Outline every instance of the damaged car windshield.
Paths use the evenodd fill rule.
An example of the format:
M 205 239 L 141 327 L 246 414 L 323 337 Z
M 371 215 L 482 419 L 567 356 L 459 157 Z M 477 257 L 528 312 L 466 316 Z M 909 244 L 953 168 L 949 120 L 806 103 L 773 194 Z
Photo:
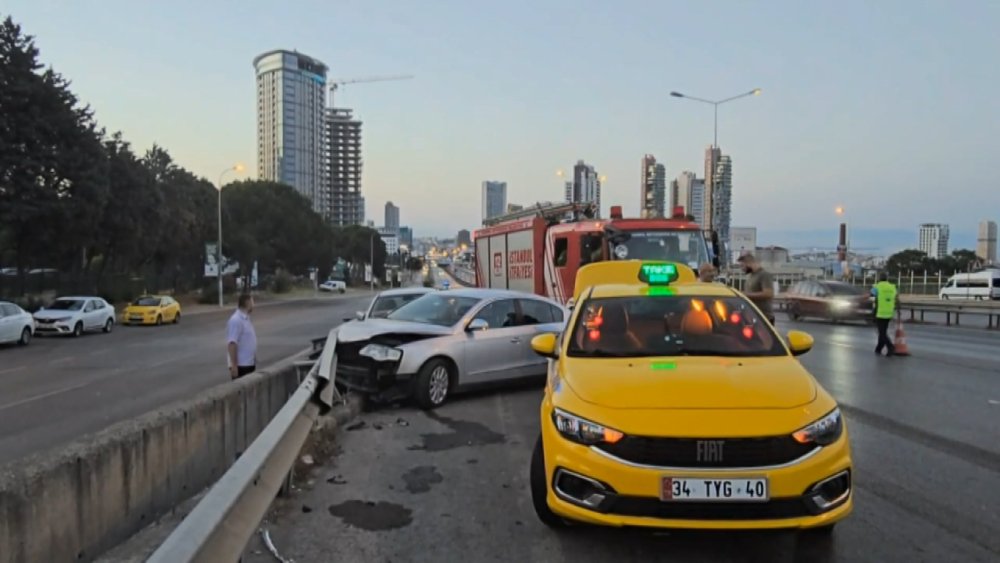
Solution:
M 479 302 L 478 298 L 428 294 L 406 304 L 389 314 L 387 318 L 393 320 L 406 321 L 443 326 L 451 326 L 459 322 L 472 307 Z

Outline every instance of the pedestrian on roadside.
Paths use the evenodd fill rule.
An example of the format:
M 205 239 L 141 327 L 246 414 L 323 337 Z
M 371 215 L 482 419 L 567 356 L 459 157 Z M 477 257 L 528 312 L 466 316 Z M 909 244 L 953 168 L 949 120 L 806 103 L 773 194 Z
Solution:
M 229 319 L 227 323 L 227 355 L 230 377 L 234 380 L 255 371 L 256 363 L 257 340 L 255 330 L 250 317 L 254 307 L 253 297 L 249 294 L 241 294 L 238 299 L 238 308 Z
M 887 356 L 895 356 L 895 345 L 888 335 L 889 324 L 894 316 L 899 302 L 897 287 L 889 281 L 887 272 L 880 272 L 878 282 L 872 290 L 875 306 L 875 319 L 878 335 L 877 345 L 874 352 L 880 356 L 883 348 L 887 348 Z
M 709 283 L 715 282 L 718 272 L 715 266 L 710 263 L 702 263 L 698 269 L 698 277 L 700 282 Z
M 745 254 L 738 259 L 748 277 L 746 283 L 744 295 L 756 305 L 772 325 L 776 324 L 772 304 L 774 295 L 773 282 L 773 276 L 763 268 L 752 254 Z

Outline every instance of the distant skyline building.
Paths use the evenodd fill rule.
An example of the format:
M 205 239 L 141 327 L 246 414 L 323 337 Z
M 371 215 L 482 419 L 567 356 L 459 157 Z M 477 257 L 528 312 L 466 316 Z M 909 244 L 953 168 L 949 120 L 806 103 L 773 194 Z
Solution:
M 384 216 L 384 226 L 388 229 L 398 233 L 400 228 L 400 208 L 392 203 L 391 201 L 387 201 L 385 205 Z
M 507 186 L 506 182 L 496 181 L 484 181 L 482 184 L 482 217 L 483 221 L 505 214 L 507 206 Z
M 324 173 L 324 181 L 328 204 L 323 214 L 331 224 L 341 226 L 363 224 L 366 216 L 365 201 L 361 190 L 362 169 L 361 134 L 362 122 L 354 118 L 351 109 L 343 108 L 330 108 L 325 111 L 325 143 L 323 147 Z
M 472 243 L 470 230 L 463 229 L 459 230 L 456 238 L 457 244 L 460 245 L 464 244 L 470 247 Z
M 257 124 L 257 153 L 258 177 L 262 180 L 274 181 L 290 185 L 311 202 L 314 210 L 325 215 L 329 207 L 328 195 L 323 188 L 323 168 L 321 160 L 324 137 L 324 113 L 328 66 L 318 60 L 300 53 L 284 50 L 272 50 L 257 56 L 253 61 L 256 76 Z
M 714 179 L 719 159 L 721 156 L 721 150 L 716 147 L 710 146 L 705 150 L 704 169 L 704 206 L 701 224 L 705 229 L 714 229 L 714 211 L 715 207 L 714 202 Z
M 378 228 L 377 230 L 386 248 L 386 252 L 388 256 L 391 256 L 398 253 L 400 249 L 400 244 L 398 232 L 387 227 L 383 226 Z
M 658 163 L 654 155 L 646 153 L 641 162 L 641 183 L 640 187 L 641 195 L 640 209 L 642 218 L 664 217 L 665 211 L 666 173 L 663 163 Z
M 945 224 L 933 223 L 920 224 L 919 231 L 919 250 L 927 254 L 928 257 L 934 259 L 940 259 L 948 255 L 949 241 L 949 226 Z
M 405 226 L 400 226 L 398 230 L 399 234 L 399 243 L 401 246 L 405 245 L 412 254 L 413 248 L 413 232 L 411 227 Z
M 671 182 L 670 199 L 670 206 L 671 212 L 676 207 L 683 207 L 685 213 L 695 216 L 696 219 L 700 219 L 703 214 L 703 210 L 696 213 L 692 208 L 692 198 L 694 185 L 697 180 L 696 173 L 689 171 L 683 171 L 675 180 Z
M 728 252 L 730 248 L 731 205 L 732 199 L 732 164 L 729 155 L 720 155 L 717 160 L 712 189 L 712 228 L 718 233 L 719 241 Z
M 979 226 L 976 251 L 977 256 L 987 264 L 992 265 L 997 264 L 997 223 L 990 220 L 985 220 L 980 222 Z
M 706 211 L 706 198 L 705 193 L 706 191 L 704 179 L 694 178 L 691 184 L 690 199 L 690 210 L 688 213 L 693 216 L 698 225 L 703 228 L 707 228 L 706 220 L 708 215 Z
M 566 201 L 569 203 L 578 203 L 582 204 L 591 203 L 595 205 L 597 211 L 595 217 L 601 217 L 601 181 L 594 167 L 585 163 L 583 160 L 578 160 L 573 170 L 573 181 L 566 184 Z

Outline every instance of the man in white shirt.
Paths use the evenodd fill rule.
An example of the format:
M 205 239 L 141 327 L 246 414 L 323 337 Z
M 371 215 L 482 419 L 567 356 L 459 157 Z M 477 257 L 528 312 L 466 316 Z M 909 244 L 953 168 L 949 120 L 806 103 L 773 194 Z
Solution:
M 228 363 L 231 379 L 239 378 L 255 371 L 256 361 L 257 340 L 254 328 L 250 318 L 254 305 L 252 296 L 248 294 L 241 294 L 238 301 L 238 308 L 227 322 L 227 333 Z

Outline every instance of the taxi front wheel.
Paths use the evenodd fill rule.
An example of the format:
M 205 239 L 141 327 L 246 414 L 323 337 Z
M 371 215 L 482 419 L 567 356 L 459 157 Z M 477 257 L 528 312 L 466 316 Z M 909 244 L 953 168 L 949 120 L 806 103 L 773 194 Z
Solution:
M 541 522 L 552 528 L 563 528 L 567 526 L 567 522 L 552 511 L 547 503 L 548 486 L 545 468 L 544 455 L 541 436 L 539 435 L 534 448 L 531 460 L 529 480 L 533 506 L 537 516 Z

